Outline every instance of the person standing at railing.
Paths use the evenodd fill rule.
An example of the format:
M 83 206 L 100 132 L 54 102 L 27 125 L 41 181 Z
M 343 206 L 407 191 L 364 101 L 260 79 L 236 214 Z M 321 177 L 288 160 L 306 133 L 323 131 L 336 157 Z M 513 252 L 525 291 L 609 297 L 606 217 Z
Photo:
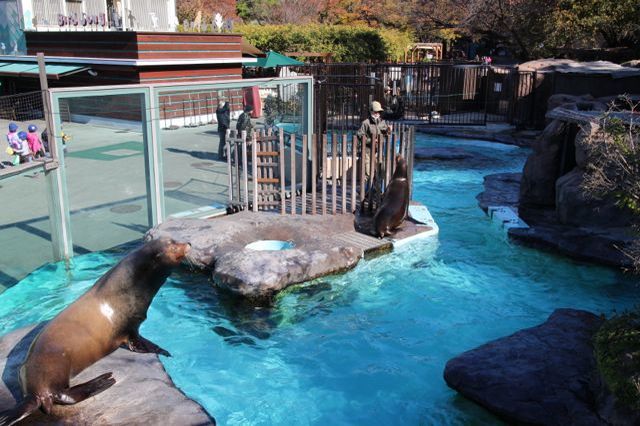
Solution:
M 37 132 L 37 128 L 34 124 L 28 125 L 28 130 L 27 139 L 30 150 L 34 157 L 34 158 L 38 158 L 45 157 L 45 153 L 44 149 L 43 144 Z
M 18 133 L 19 141 L 19 147 L 14 149 L 15 154 L 19 155 L 20 159 L 20 163 L 29 163 L 33 161 L 33 157 L 31 152 L 27 138 L 27 133 L 23 131 Z
M 364 152 L 364 162 L 365 174 L 367 178 L 370 176 L 371 158 L 370 159 L 371 153 L 372 142 L 378 139 L 378 135 L 386 135 L 392 132 L 392 126 L 385 121 L 380 115 L 384 111 L 379 101 L 373 101 L 370 106 L 370 112 L 369 117 L 362 121 L 361 127 L 357 132 L 357 136 L 362 140 L 365 147 Z
M 236 124 L 237 136 L 239 139 L 241 136 L 241 132 L 246 130 L 246 139 L 248 143 L 251 141 L 251 135 L 253 128 L 253 124 L 251 121 L 251 113 L 254 109 L 252 105 L 246 105 L 243 110 L 243 113 L 240 115 Z M 238 144 L 238 159 L 242 158 L 242 145 Z M 249 156 L 251 151 L 251 147 L 249 146 L 247 154 Z M 239 160 L 241 164 L 242 164 L 242 160 Z
M 218 126 L 219 143 L 218 150 L 218 159 L 221 160 L 226 158 L 225 143 L 226 145 L 226 133 L 230 126 L 230 108 L 229 104 L 225 99 L 221 98 L 218 106 L 216 110 L 216 115 Z

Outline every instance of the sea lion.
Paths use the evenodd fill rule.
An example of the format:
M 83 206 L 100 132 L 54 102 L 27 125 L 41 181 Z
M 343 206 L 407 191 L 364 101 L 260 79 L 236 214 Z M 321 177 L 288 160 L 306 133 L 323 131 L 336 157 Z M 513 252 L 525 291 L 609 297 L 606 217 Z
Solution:
M 49 415 L 53 404 L 71 405 L 82 401 L 107 389 L 116 382 L 110 371 L 87 382 L 70 387 L 70 379 L 91 365 L 123 345 L 133 352 L 154 353 L 170 356 L 168 352 L 139 335 L 139 327 L 146 318 L 147 311 L 152 300 L 171 272 L 172 268 L 180 263 L 190 249 L 190 244 L 165 239 L 151 241 L 129 254 L 103 276 L 84 294 L 50 321 L 33 341 L 25 361 L 20 370 L 20 381 L 25 399 L 13 409 L 0 414 L 0 425 L 12 425 L 39 409 Z
M 407 178 L 407 165 L 406 161 L 402 156 L 398 156 L 396 160 L 396 167 L 393 176 L 384 193 L 382 202 L 375 214 L 374 219 L 374 235 L 380 238 L 391 234 L 393 230 L 400 226 L 406 217 L 409 204 L 409 184 Z

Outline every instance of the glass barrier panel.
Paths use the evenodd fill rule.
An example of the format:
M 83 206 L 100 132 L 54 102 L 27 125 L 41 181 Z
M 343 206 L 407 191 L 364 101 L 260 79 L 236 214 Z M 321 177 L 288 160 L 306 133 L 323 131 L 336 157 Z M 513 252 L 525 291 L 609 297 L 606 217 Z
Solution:
M 146 133 L 144 96 L 140 94 L 116 94 L 63 98 L 58 101 L 64 144 L 64 156 L 67 190 L 69 201 L 72 236 L 75 253 L 103 250 L 138 239 L 150 228 L 147 199 L 145 148 Z
M 47 204 L 47 183 L 43 171 L 37 170 L 6 178 L 0 180 L 0 292 L 19 281 L 35 269 L 44 264 L 53 260 L 52 251 L 49 216 Z M 13 167 L 8 164 L 6 152 L 0 153 L 0 161 L 8 168 Z

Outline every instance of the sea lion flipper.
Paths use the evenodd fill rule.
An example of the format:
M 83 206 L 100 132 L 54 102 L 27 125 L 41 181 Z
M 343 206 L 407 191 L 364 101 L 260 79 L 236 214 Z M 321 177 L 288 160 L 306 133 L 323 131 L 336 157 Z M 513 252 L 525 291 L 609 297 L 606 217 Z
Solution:
M 14 424 L 18 422 L 28 416 L 35 411 L 40 407 L 40 402 L 38 398 L 33 395 L 29 395 L 18 405 L 13 409 L 2 412 L 0 412 L 0 426 L 9 426 Z
M 169 352 L 150 341 L 139 335 L 130 337 L 129 338 L 127 346 L 130 351 L 140 353 L 154 353 L 165 356 L 170 357 L 171 355 Z
M 113 385 L 116 381 L 112 376 L 111 372 L 101 375 L 87 382 L 71 387 L 64 391 L 56 395 L 54 399 L 57 404 L 68 405 L 75 404 L 104 391 Z

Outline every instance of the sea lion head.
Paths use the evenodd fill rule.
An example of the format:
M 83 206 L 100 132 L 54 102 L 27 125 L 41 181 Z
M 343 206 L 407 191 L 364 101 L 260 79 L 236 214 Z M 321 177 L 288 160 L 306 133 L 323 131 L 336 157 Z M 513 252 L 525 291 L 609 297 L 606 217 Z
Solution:
M 160 260 L 164 264 L 170 266 L 175 266 L 179 265 L 189 252 L 192 246 L 188 243 L 175 242 L 175 240 L 167 238 L 162 238 L 151 242 L 152 247 L 150 248 L 155 252 L 156 259 Z
M 395 170 L 393 175 L 393 179 L 400 179 L 404 178 L 406 179 L 408 175 L 407 170 L 407 164 L 405 159 L 400 155 L 398 155 L 396 159 L 396 165 Z

